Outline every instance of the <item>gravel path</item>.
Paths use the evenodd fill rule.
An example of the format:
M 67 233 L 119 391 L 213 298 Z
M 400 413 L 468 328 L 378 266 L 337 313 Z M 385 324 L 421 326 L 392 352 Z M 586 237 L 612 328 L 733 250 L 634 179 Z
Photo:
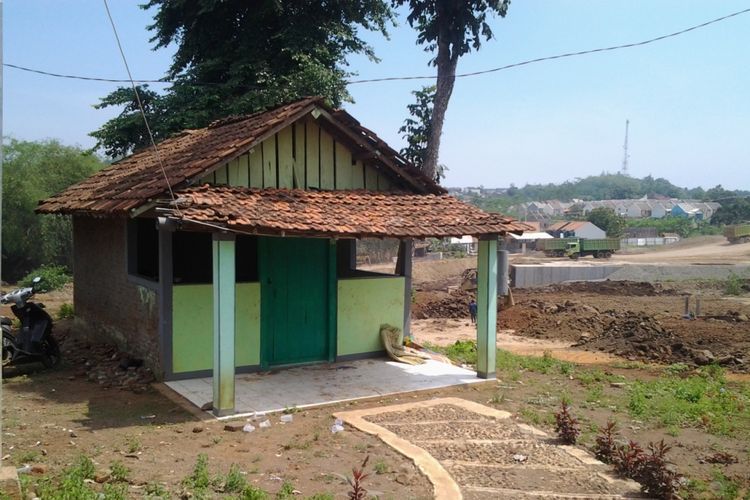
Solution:
M 640 496 L 638 483 L 618 479 L 611 475 L 611 469 L 579 448 L 559 445 L 556 440 L 536 429 L 513 421 L 509 414 L 475 403 L 455 398 L 445 398 L 418 403 L 369 409 L 352 413 L 352 419 L 345 413 L 339 416 L 356 427 L 362 420 L 369 425 L 376 424 L 381 430 L 379 435 L 393 435 L 418 447 L 420 451 L 430 454 L 455 481 L 465 499 L 588 498 L 631 498 Z

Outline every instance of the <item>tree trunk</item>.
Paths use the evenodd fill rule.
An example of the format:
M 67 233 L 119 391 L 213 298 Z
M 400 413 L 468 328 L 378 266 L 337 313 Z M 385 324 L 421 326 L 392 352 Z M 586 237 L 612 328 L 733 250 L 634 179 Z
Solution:
M 455 82 L 455 77 L 458 58 L 451 55 L 449 42 L 438 41 L 438 53 L 436 58 L 437 74 L 436 89 L 433 106 L 430 134 L 428 138 L 422 169 L 425 175 L 437 181 L 437 169 L 442 130 L 446 113 Z

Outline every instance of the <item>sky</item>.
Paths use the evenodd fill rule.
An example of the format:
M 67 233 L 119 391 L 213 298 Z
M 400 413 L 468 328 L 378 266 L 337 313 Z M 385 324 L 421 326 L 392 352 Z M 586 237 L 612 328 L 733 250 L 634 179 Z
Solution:
M 630 120 L 629 147 L 629 174 L 635 177 L 654 175 L 685 187 L 722 185 L 732 189 L 750 189 L 750 19 L 747 13 L 693 32 L 641 47 L 545 62 L 475 77 L 458 79 L 448 109 L 439 160 L 449 168 L 443 185 L 499 187 L 558 182 L 621 169 L 626 118 Z M 495 37 L 459 61 L 458 72 L 483 70 L 539 57 L 639 41 L 672 32 L 750 7 L 750 1 L 638 0 L 514 0 L 505 19 L 496 16 L 490 21 Z M 126 73 L 101 0 L 3 0 L 3 62 L 60 73 L 125 79 Z M 25 140 L 54 139 L 88 148 L 96 142 L 87 135 L 117 113 L 114 109 L 96 110 L 92 106 L 118 85 L 47 77 L 5 67 L 3 75 L 3 135 Z M 412 91 L 431 83 L 427 80 L 349 85 L 354 102 L 343 107 L 397 149 L 404 145 L 398 129 L 407 115 L 406 106 L 413 101 Z M 362 78 L 435 74 L 426 52 L 415 43 L 416 35 L 401 10 L 397 26 L 390 29 L 390 40 L 369 32 L 362 33 L 381 60 L 378 64 L 358 55 L 349 58 L 349 69 Z M 134 78 L 162 78 L 170 62 L 173 48 L 153 51 L 148 28 L 154 13 L 137 8 L 142 1 L 110 0 L 110 5 Z

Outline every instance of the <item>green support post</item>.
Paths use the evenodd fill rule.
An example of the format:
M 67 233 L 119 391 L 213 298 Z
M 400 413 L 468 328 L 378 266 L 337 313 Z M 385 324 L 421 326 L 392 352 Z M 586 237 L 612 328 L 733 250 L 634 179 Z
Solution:
M 477 275 L 478 280 L 477 293 L 477 376 L 486 379 L 495 378 L 496 364 L 496 328 L 497 306 L 497 236 L 495 235 L 489 238 L 479 240 Z
M 227 234 L 213 233 L 213 330 L 213 411 L 216 416 L 224 416 L 233 414 L 235 410 L 235 296 L 236 292 L 235 277 L 235 234 Z

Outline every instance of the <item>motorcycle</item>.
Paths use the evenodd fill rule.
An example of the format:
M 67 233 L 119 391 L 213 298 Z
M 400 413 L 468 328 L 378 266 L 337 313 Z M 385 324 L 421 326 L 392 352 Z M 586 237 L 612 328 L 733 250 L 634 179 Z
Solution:
M 52 335 L 53 322 L 51 317 L 46 311 L 42 303 L 30 301 L 37 292 L 42 278 L 35 277 L 31 287 L 20 288 L 0 296 L 0 304 L 11 304 L 11 310 L 21 324 L 19 330 L 14 334 L 12 328 L 12 319 L 0 315 L 0 325 L 2 329 L 2 366 L 39 361 L 47 368 L 55 367 L 60 361 L 61 357 L 59 345 Z

